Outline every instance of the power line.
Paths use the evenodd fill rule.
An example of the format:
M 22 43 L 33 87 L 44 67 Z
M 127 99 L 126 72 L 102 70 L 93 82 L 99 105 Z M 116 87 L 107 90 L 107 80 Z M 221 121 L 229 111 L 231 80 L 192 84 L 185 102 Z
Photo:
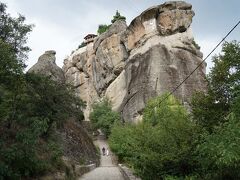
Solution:
M 240 21 L 238 21 L 238 22 L 224 37 L 213 49 L 201 62 L 186 78 L 175 88 L 166 96 L 160 101 L 159 105 L 165 100 L 179 88 L 193 73 L 203 64 L 206 60 L 220 45 L 233 31 L 240 23 Z

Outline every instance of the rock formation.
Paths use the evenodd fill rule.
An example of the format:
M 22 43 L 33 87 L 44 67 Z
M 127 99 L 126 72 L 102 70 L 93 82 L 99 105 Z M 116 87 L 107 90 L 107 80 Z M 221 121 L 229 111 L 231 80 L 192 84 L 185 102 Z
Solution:
M 173 90 L 187 76 L 191 73 L 202 60 L 202 54 L 196 46 L 190 27 L 194 13 L 190 4 L 180 1 L 172 1 L 147 9 L 132 21 L 128 28 L 124 21 L 117 21 L 111 25 L 110 29 L 96 38 L 94 42 L 84 47 L 77 50 L 65 60 L 63 68 L 67 82 L 72 84 L 76 89 L 77 94 L 85 101 L 87 102 L 87 106 L 85 110 L 85 117 L 87 121 L 91 108 L 91 104 L 103 97 L 108 97 L 111 101 L 113 106 L 113 110 L 119 111 L 125 121 L 131 121 L 135 122 L 141 118 L 142 112 L 148 100 L 151 98 Z M 205 81 L 205 63 L 173 94 L 184 103 L 189 101 L 192 94 L 195 90 L 204 90 L 206 86 Z
M 56 62 L 56 58 L 55 56 L 56 52 L 52 50 L 48 51 L 47 51 L 42 55 L 40 56 L 37 63 L 31 67 L 28 71 L 30 73 L 37 73 L 43 75 L 48 76 L 53 80 L 64 84 L 65 80 L 64 74 L 61 68 L 57 66 L 55 60 Z

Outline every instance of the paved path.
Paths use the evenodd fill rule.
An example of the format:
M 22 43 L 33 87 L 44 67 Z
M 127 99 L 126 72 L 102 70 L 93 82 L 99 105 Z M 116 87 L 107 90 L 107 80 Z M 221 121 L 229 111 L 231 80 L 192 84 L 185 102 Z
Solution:
M 112 161 L 111 152 L 109 156 L 103 156 L 101 153 L 101 158 L 100 167 L 99 167 L 79 178 L 79 180 L 124 180 L 124 179 L 119 169 L 116 165 L 114 165 Z M 100 150 L 104 147 L 109 149 L 109 148 L 105 140 L 101 138 L 99 138 L 96 142 L 97 145 L 99 146 Z

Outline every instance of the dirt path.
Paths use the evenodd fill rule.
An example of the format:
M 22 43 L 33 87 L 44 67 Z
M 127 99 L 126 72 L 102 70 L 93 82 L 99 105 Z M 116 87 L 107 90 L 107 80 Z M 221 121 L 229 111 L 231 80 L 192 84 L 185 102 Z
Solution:
M 108 156 L 101 154 L 101 162 L 100 167 L 99 167 L 79 178 L 79 180 L 124 180 L 124 179 L 118 167 L 119 166 L 114 165 L 113 161 L 112 160 L 111 151 Z M 100 149 L 101 151 L 102 147 L 104 147 L 109 149 L 108 145 L 105 139 L 99 138 L 96 142 Z

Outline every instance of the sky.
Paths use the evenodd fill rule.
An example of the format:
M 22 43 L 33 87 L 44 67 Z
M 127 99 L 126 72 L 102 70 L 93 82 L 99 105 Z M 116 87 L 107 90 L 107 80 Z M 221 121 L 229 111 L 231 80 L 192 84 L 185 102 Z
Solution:
M 33 30 L 29 35 L 28 45 L 32 50 L 29 54 L 29 58 L 26 63 L 28 69 L 37 62 L 39 56 L 47 50 L 56 50 L 56 62 L 58 66 L 62 67 L 64 59 L 81 44 L 85 35 L 89 33 L 96 33 L 99 24 L 109 24 L 117 9 L 118 11 L 127 18 L 127 25 L 144 10 L 152 6 L 164 3 L 166 1 L 160 0 L 76 0 L 43 0 L 39 1 L 35 0 L 0 0 L 0 1 L 8 5 L 7 12 L 16 17 L 19 13 L 26 17 L 27 23 L 34 24 Z M 185 0 L 189 3 L 192 4 L 195 14 L 192 25 L 193 34 L 196 42 L 200 45 L 204 57 L 206 57 L 214 47 L 228 32 L 240 19 L 240 0 Z M 226 39 L 227 41 L 236 40 L 240 41 L 240 26 Z M 207 73 L 210 69 L 212 67 L 211 58 L 207 59 Z M 221 49 L 220 47 L 213 53 L 216 54 L 220 53 Z

